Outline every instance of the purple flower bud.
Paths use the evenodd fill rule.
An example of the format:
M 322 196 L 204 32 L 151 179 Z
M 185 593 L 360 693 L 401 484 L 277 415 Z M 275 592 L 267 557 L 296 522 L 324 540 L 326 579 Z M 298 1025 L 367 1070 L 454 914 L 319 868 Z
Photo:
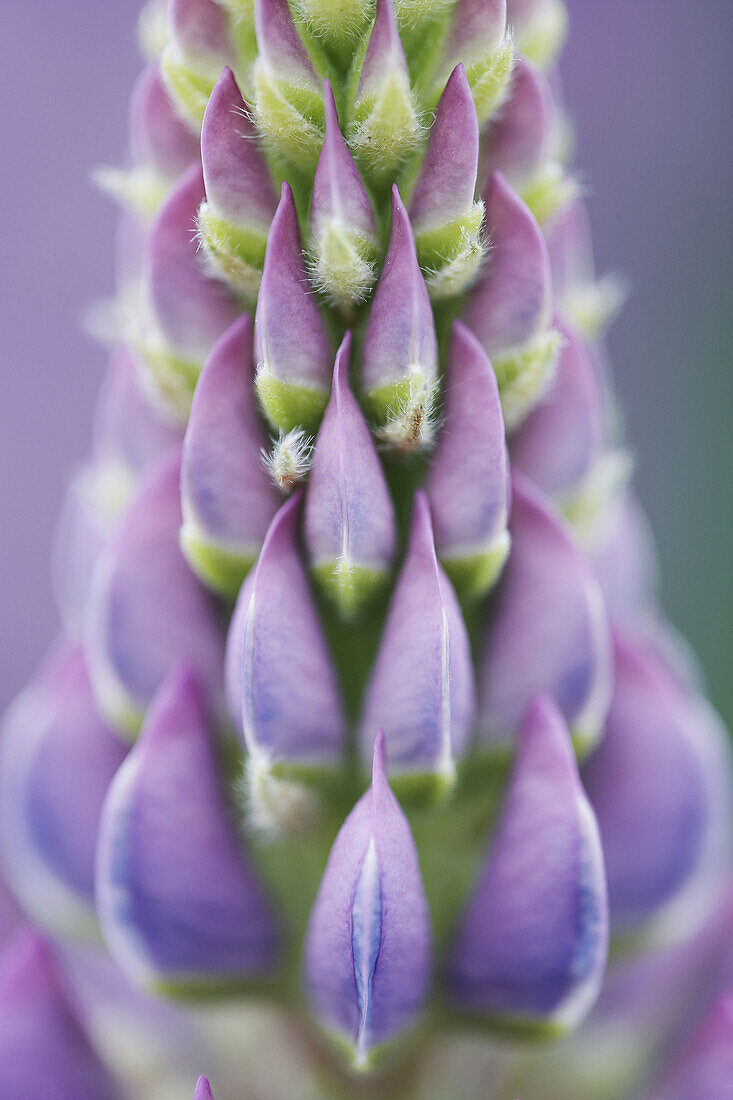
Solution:
M 179 111 L 195 131 L 199 130 L 209 96 L 223 66 L 234 61 L 232 44 L 229 34 L 229 19 L 223 7 L 214 0 L 170 0 L 168 8 L 168 21 L 170 41 L 162 56 L 162 73 Z
M 11 724 L 4 737 L 0 777 L 1 839 L 4 867 L 20 900 L 36 920 L 64 934 L 95 934 L 96 922 L 93 911 L 95 847 L 101 808 L 109 784 L 126 755 L 127 746 L 98 718 L 81 651 L 67 648 L 54 661 L 53 675 L 45 674 L 30 688 L 34 701 L 20 722 Z
M 116 534 L 102 553 L 96 567 L 88 610 L 85 639 L 90 675 L 99 706 L 114 725 L 133 735 L 137 730 L 147 706 L 166 674 L 184 662 L 195 667 L 214 702 L 220 697 L 223 642 L 217 608 L 191 572 L 180 551 L 180 454 L 165 457 L 146 479 Z
M 631 492 L 626 492 L 609 510 L 606 522 L 591 553 L 592 562 L 603 592 L 604 600 L 613 621 L 624 621 L 646 617 L 655 605 L 659 584 L 659 567 L 654 539 L 649 522 L 639 502 Z
M 379 423 L 386 424 L 384 433 L 388 442 L 400 447 L 408 448 L 431 442 L 434 426 L 432 419 L 438 373 L 438 355 L 433 315 L 425 283 L 419 267 L 411 225 L 398 191 L 395 185 L 392 191 L 392 220 L 388 250 L 369 316 L 362 350 L 361 385 L 370 412 Z
M 245 743 L 256 763 L 268 761 L 327 767 L 341 762 L 343 754 L 344 722 L 335 675 L 296 540 L 300 492 L 282 506 L 272 522 L 257 563 L 242 588 L 230 629 L 229 652 L 238 654 L 238 684 L 234 684 L 231 655 L 228 661 L 229 694 L 236 694 Z
M 675 902 L 677 911 L 685 918 L 685 900 L 699 913 L 701 892 L 719 884 L 726 859 L 723 850 L 729 815 L 728 794 L 720 789 L 730 767 L 725 735 L 711 716 L 676 681 L 666 665 L 647 644 L 617 633 L 615 641 L 615 685 L 603 740 L 584 768 L 584 780 L 599 823 L 607 865 L 611 918 L 616 932 L 631 931 Z
M 320 91 L 319 81 L 294 21 L 287 0 L 254 0 L 254 15 L 259 55 L 262 64 L 281 83 L 311 85 Z
M 594 338 L 609 322 L 621 305 L 625 296 L 624 282 L 612 274 L 597 280 L 595 269 L 587 212 L 581 200 L 577 197 L 554 218 L 545 230 L 551 265 L 553 286 L 558 306 L 588 338 Z
M 193 1100 L 214 1100 L 212 1091 L 208 1079 L 202 1075 L 198 1080 L 194 1094 Z
M 351 338 L 347 333 L 336 357 L 331 398 L 315 443 L 305 507 L 305 542 L 310 562 L 317 578 L 345 615 L 355 612 L 388 575 L 395 554 L 396 532 L 393 503 L 373 440 L 349 385 L 349 361 Z
M 180 541 L 190 565 L 208 585 L 228 596 L 235 597 L 244 577 L 256 559 L 279 500 L 260 458 L 266 439 L 257 409 L 252 358 L 252 319 L 245 313 L 220 339 L 204 366 L 195 393 L 184 445 L 181 480 L 183 523 Z
M 332 356 L 324 323 L 309 285 L 302 257 L 302 248 L 294 200 L 288 183 L 283 183 L 281 197 L 269 234 L 262 279 L 255 317 L 255 351 L 257 366 L 257 388 L 262 407 L 274 427 L 287 431 L 299 426 L 312 430 L 317 427 L 328 399 Z
M 545 77 L 528 62 L 520 57 L 514 67 L 509 95 L 500 112 L 490 125 L 483 142 L 483 168 L 487 176 L 497 171 L 501 173 L 510 186 L 518 191 L 533 181 L 542 168 L 549 154 L 553 116 L 553 108 L 550 88 Z
M 267 973 L 275 962 L 276 936 L 272 914 L 241 845 L 218 772 L 215 741 L 196 676 L 184 669 L 167 678 L 156 696 L 139 739 L 112 784 L 103 811 L 97 858 L 97 895 L 100 920 L 107 945 L 121 966 L 138 982 L 189 987 L 198 985 L 227 987 Z
M 506 93 L 514 61 L 514 49 L 510 35 L 506 33 L 506 0 L 458 0 L 452 10 L 448 35 L 443 51 L 442 63 L 439 68 L 437 85 L 432 94 L 441 89 L 447 75 L 460 62 L 465 64 L 469 83 L 481 127 L 501 103 Z
M 392 598 L 377 657 L 366 692 L 361 723 L 362 757 L 369 757 L 376 731 L 381 728 L 386 732 L 390 768 L 393 773 L 431 773 L 447 785 L 455 776 L 455 761 L 466 752 L 475 714 L 475 689 L 468 636 L 456 596 L 437 559 L 427 496 L 420 490 L 415 498 L 408 552 Z
M 108 540 L 111 529 L 106 517 L 101 516 L 87 493 L 86 479 L 83 475 L 71 481 L 64 498 L 54 534 L 52 558 L 52 577 L 54 598 L 64 632 L 71 640 L 82 636 L 94 569 L 102 548 Z
M 445 421 L 427 478 L 427 483 L 438 555 L 448 574 L 460 593 L 470 598 L 483 594 L 496 581 L 510 548 L 507 528 L 509 503 L 508 466 L 503 419 L 496 378 L 486 353 L 471 332 L 458 321 L 452 327 L 445 395 Z
M 661 1084 L 650 1095 L 649 1100 L 702 1100 L 706 1098 L 718 1100 L 729 1100 L 733 1095 L 733 989 L 728 989 L 720 996 L 695 1030 L 691 1039 L 683 1046 Z
M 183 177 L 160 208 L 152 227 L 147 245 L 143 275 L 151 316 L 139 339 L 140 347 L 159 389 L 179 409 L 187 413 L 195 383 L 202 364 L 219 336 L 237 317 L 239 308 L 227 289 L 220 283 L 207 276 L 196 241 L 196 216 L 204 194 L 203 178 L 200 166 L 193 166 Z
M 490 249 L 485 271 L 470 295 L 464 314 L 465 323 L 472 329 L 492 360 L 499 381 L 507 427 L 514 427 L 546 389 L 554 368 L 557 346 L 556 336 L 550 330 L 552 311 L 552 287 L 547 247 L 537 222 L 527 207 L 513 192 L 500 174 L 494 174 L 485 193 L 486 224 L 490 239 Z
M 325 1026 L 350 1046 L 356 1066 L 365 1069 L 379 1046 L 395 1039 L 415 1022 L 427 997 L 431 966 L 431 926 L 414 841 L 407 821 L 387 782 L 384 766 L 384 739 L 380 732 L 375 741 L 372 784 L 345 821 L 333 845 L 306 932 L 304 975 L 308 1000 Z
M 161 79 L 158 62 L 154 62 L 147 66 L 138 79 L 133 91 L 130 106 L 130 141 L 132 157 L 136 165 L 151 169 L 166 181 L 173 182 L 199 158 L 198 142 L 191 131 L 181 120 Z
M 603 856 L 596 822 L 581 785 L 568 731 L 559 710 L 548 697 L 537 697 L 522 722 L 514 767 L 487 859 L 459 927 L 451 955 L 448 980 L 454 1001 L 466 1011 L 484 1014 L 520 1028 L 537 1027 L 563 1030 L 575 1026 L 596 1000 L 604 973 L 608 946 L 608 916 Z
M 484 742 L 493 747 L 512 745 L 529 703 L 538 693 L 547 693 L 555 700 L 569 725 L 578 751 L 585 751 L 601 734 L 610 699 L 612 672 L 609 631 L 599 585 L 566 523 L 547 499 L 517 474 L 513 480 L 511 523 L 512 548 L 495 601 L 490 609 L 479 671 L 479 701 L 480 721 Z
M 63 1100 L 86 1097 L 96 1100 L 119 1100 L 120 1096 L 115 1085 L 95 1054 L 70 1005 L 50 949 L 36 933 L 29 930 L 17 933 L 0 958 L 0 1095 L 9 1098 L 43 1098 L 47 1100 Z

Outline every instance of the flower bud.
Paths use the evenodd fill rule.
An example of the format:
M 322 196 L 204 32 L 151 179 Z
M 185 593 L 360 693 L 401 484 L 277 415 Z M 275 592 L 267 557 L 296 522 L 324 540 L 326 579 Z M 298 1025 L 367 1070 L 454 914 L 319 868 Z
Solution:
M 680 935 L 679 920 L 687 933 L 689 918 L 696 920 L 707 907 L 702 901 L 721 886 L 725 867 L 730 808 L 727 791 L 720 788 L 731 768 L 727 740 L 718 720 L 682 687 L 652 648 L 637 637 L 615 633 L 615 684 L 603 740 L 584 768 L 584 782 L 599 821 L 607 867 L 612 928 L 616 934 L 635 932 L 651 919 L 664 920 L 666 929 Z
M 208 1079 L 202 1075 L 198 1080 L 194 1094 L 193 1100 L 214 1100 L 211 1088 Z
M 97 1100 L 121 1100 L 116 1084 L 98 1059 L 71 1006 L 50 948 L 35 931 L 28 929 L 17 933 L 0 957 L 0 1095 L 10 1098 L 39 1098 L 93 1097 Z
M 310 247 L 311 274 L 315 287 L 345 312 L 366 298 L 376 278 L 378 247 L 373 210 L 357 168 L 341 133 L 332 90 L 325 80 L 324 95 L 326 122 L 326 134 L 315 175 L 310 216 Z
M 95 568 L 86 621 L 85 646 L 91 681 L 100 710 L 115 727 L 134 737 L 150 701 L 166 674 L 183 662 L 194 666 L 207 687 L 210 699 L 220 702 L 223 644 L 217 607 L 189 570 L 178 545 L 181 522 L 180 491 L 180 453 L 166 456 L 144 480 L 118 531 L 102 552 Z
M 367 1070 L 383 1045 L 398 1038 L 416 1023 L 427 997 L 431 966 L 431 937 L 430 920 L 414 841 L 407 821 L 387 782 L 384 764 L 384 741 L 381 733 L 375 739 L 372 784 L 348 816 L 333 844 L 306 932 L 304 972 L 307 998 L 324 1026 L 348 1049 L 357 1069 Z
M 257 408 L 252 357 L 252 320 L 246 313 L 221 337 L 204 366 L 195 392 L 183 449 L 181 492 L 182 515 L 181 546 L 190 565 L 205 583 L 225 596 L 235 598 L 242 582 L 257 557 L 268 528 L 278 506 L 278 498 L 260 458 L 266 438 Z
M 316 39 L 324 42 L 337 57 L 348 63 L 357 42 L 364 36 L 372 16 L 373 7 L 369 0 L 297 0 L 297 11 Z
M 602 589 L 605 602 L 612 620 L 621 622 L 648 617 L 655 607 L 659 584 L 659 566 L 657 553 L 649 521 L 635 495 L 627 490 L 608 510 L 605 522 L 591 550 L 591 560 Z
M 233 323 L 239 313 L 238 305 L 225 286 L 207 276 L 196 238 L 196 216 L 205 192 L 200 166 L 192 166 L 161 206 L 152 225 L 146 248 L 143 277 L 147 311 L 133 340 L 149 371 L 151 381 L 161 396 L 179 416 L 185 419 L 201 366 L 221 333 Z
M 552 311 L 552 285 L 547 247 L 538 225 L 528 208 L 513 192 L 500 174 L 494 174 L 485 193 L 486 225 L 489 238 L 489 254 L 485 270 L 469 297 L 463 318 L 487 351 L 498 379 L 505 421 L 508 431 L 515 427 L 545 392 L 554 374 L 559 348 L 559 337 L 551 327 Z
M 99 718 L 80 649 L 65 647 L 54 662 L 53 675 L 43 674 L 31 687 L 31 704 L 21 722 L 9 724 L 3 740 L 0 796 L 3 867 L 19 899 L 34 920 L 60 934 L 97 936 L 94 908 L 94 865 L 99 816 L 108 785 L 127 754 L 127 747 Z
M 521 726 L 515 762 L 488 856 L 458 929 L 449 963 L 449 987 L 456 1006 L 520 1030 L 558 1033 L 574 1027 L 585 1016 L 598 995 L 605 970 L 608 947 L 608 911 L 602 849 L 593 812 L 582 789 L 568 731 L 560 712 L 548 697 L 536 697 Z
M 168 21 L 170 40 L 163 53 L 161 63 L 163 77 L 182 117 L 187 120 L 194 132 L 198 132 L 210 94 L 222 68 L 234 61 L 227 12 L 214 0 L 169 0 Z
M 376 12 L 356 91 L 349 144 L 364 175 L 372 185 L 381 187 L 394 178 L 407 157 L 416 147 L 422 135 L 417 103 L 411 89 L 407 66 L 391 0 L 376 0 Z
M 201 138 L 201 150 L 206 198 L 198 213 L 198 225 L 207 256 L 215 272 L 246 298 L 255 301 L 260 282 L 268 232 L 277 201 L 267 165 L 257 145 L 258 135 L 248 116 L 247 109 L 231 70 L 225 67 L 215 86 L 205 112 Z
M 262 280 L 255 317 L 256 386 L 262 408 L 272 425 L 286 432 L 298 426 L 315 432 L 328 400 L 332 355 L 325 326 L 309 284 L 303 262 L 301 241 L 293 195 L 287 183 L 283 183 L 281 198 L 269 233 Z
M 418 257 L 432 300 L 458 295 L 472 281 L 482 261 L 484 249 L 481 237 L 484 211 L 483 202 L 474 202 L 478 157 L 478 126 L 475 109 L 463 65 L 458 65 L 451 75 L 439 102 L 422 166 L 411 200 L 410 217 L 414 232 Z
M 507 91 L 514 60 L 514 47 L 511 37 L 507 32 L 507 0 L 458 0 L 453 10 L 449 34 L 444 49 L 438 87 L 441 88 L 447 76 L 460 61 L 465 65 L 466 74 L 476 108 L 480 128 L 501 103 Z
M 351 391 L 348 379 L 351 338 L 347 333 L 336 357 L 331 398 L 315 443 L 305 507 L 305 542 L 312 569 L 324 590 L 335 602 L 342 615 L 348 617 L 361 608 L 388 577 L 395 551 L 396 530 L 393 504 L 375 446 L 360 409 Z
M 257 127 L 275 152 L 300 170 L 311 172 L 323 142 L 324 113 L 320 82 L 291 14 L 288 0 L 254 0 L 254 18 L 259 55 L 254 68 L 254 108 Z
M 452 328 L 445 394 L 445 421 L 428 474 L 427 488 L 433 520 L 437 552 L 443 566 L 461 596 L 470 599 L 481 596 L 496 582 L 508 554 L 510 542 L 507 528 L 509 503 L 508 464 L 503 420 L 497 384 L 490 362 L 478 341 L 459 321 Z
M 512 549 L 494 602 L 489 611 L 483 649 L 479 666 L 479 697 L 480 723 L 484 742 L 491 747 L 512 746 L 528 705 L 539 692 L 551 695 L 569 725 L 579 754 L 598 741 L 609 706 L 612 676 L 609 631 L 599 585 L 565 521 L 548 500 L 517 474 L 513 480 L 511 523 Z
M 429 792 L 451 785 L 455 777 L 455 762 L 466 752 L 475 714 L 475 690 L 468 635 L 456 596 L 437 560 L 428 502 L 422 490 L 416 494 L 407 555 L 393 595 L 373 670 L 366 690 L 361 721 L 361 758 L 370 756 L 376 730 L 385 730 L 391 774 L 409 779 L 411 785 L 423 780 Z
M 616 275 L 610 274 L 598 279 L 596 275 L 586 209 L 581 200 L 577 198 L 553 218 L 546 230 L 546 235 L 551 265 L 553 286 L 557 302 L 581 333 L 591 340 L 597 337 L 611 321 L 623 302 L 626 293 L 622 280 Z
M 548 68 L 556 58 L 562 47 L 567 31 L 567 14 L 563 0 L 507 0 L 507 22 L 513 29 L 516 43 L 528 59 L 541 68 Z
M 276 959 L 276 935 L 272 913 L 239 840 L 218 772 L 214 738 L 196 677 L 184 668 L 168 677 L 156 695 L 138 741 L 115 778 L 104 805 L 97 858 L 97 892 L 100 921 L 107 946 L 124 970 L 138 983 L 169 988 L 229 988 L 269 973 Z
M 398 191 L 395 185 L 392 191 L 392 220 L 388 250 L 368 319 L 361 358 L 361 387 L 368 412 L 382 427 L 384 441 L 399 449 L 409 450 L 432 443 L 434 430 L 434 410 L 438 373 L 438 354 L 433 315 L 426 287 L 417 259 L 411 225 Z
M 296 541 L 300 492 L 281 507 L 271 524 L 258 561 L 242 588 L 230 629 L 230 644 L 239 655 L 238 684 L 238 709 L 245 743 L 254 763 L 317 769 L 335 766 L 342 760 L 344 744 L 344 722 L 335 674 Z

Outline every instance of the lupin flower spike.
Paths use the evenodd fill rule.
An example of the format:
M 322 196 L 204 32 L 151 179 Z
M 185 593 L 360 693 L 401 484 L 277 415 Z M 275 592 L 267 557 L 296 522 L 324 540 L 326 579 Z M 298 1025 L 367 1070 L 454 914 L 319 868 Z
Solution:
M 94 907 L 94 860 L 99 817 L 109 783 L 126 756 L 127 747 L 98 716 L 80 649 L 64 648 L 54 662 L 53 675 L 47 673 L 31 685 L 32 701 L 21 722 L 11 723 L 4 733 L 0 774 L 0 838 L 4 869 L 18 897 L 35 920 L 61 935 L 97 935 Z
M 213 1094 L 208 1079 L 202 1075 L 198 1080 L 194 1094 L 193 1100 L 214 1100 Z
M 270 522 L 279 504 L 278 496 L 260 457 L 266 441 L 263 426 L 258 414 L 252 357 L 252 321 L 246 313 L 224 334 L 206 361 L 195 393 L 183 449 L 181 488 L 182 515 L 181 546 L 190 565 L 205 583 L 227 597 L 235 598 L 246 574 L 256 560 Z
M 597 997 L 605 969 L 608 946 L 608 912 L 602 849 L 593 812 L 581 786 L 570 738 L 562 715 L 548 697 L 535 698 L 522 723 L 514 767 L 487 859 L 460 923 L 449 958 L 448 986 L 457 1007 L 470 1013 L 487 1016 L 519 1031 L 562 1032 L 575 1026 Z
M 328 81 L 324 81 L 326 132 L 314 179 L 310 218 L 310 241 L 309 250 L 312 280 L 317 289 L 347 313 L 358 303 L 365 299 L 375 281 L 378 244 L 373 210 L 358 170 L 341 132 L 332 90 Z
M 514 46 L 510 35 L 507 31 L 507 0 L 459 0 L 454 9 L 434 95 L 434 100 L 438 98 L 446 78 L 459 62 L 463 62 L 481 127 L 499 106 L 506 94 L 514 62 Z
M 257 127 L 275 153 L 301 171 L 311 171 L 322 146 L 324 119 L 320 82 L 293 18 L 287 0 L 254 0 L 254 19 L 259 55 L 254 68 L 254 110 Z
M 394 777 L 425 778 L 430 788 L 450 786 L 455 778 L 455 763 L 466 752 L 475 714 L 475 690 L 468 635 L 454 591 L 437 560 L 427 496 L 420 490 L 415 498 L 408 551 L 392 600 L 371 677 L 366 691 L 361 722 L 361 757 L 370 756 L 376 729 L 385 729 L 390 770 Z
M 372 184 L 380 188 L 394 178 L 406 159 L 421 140 L 422 130 L 416 99 L 412 91 L 404 53 L 391 0 L 376 0 L 375 16 L 356 91 L 349 144 L 364 175 Z
M 453 70 L 438 104 L 425 155 L 410 203 L 410 219 L 414 230 L 417 254 L 432 300 L 457 295 L 472 282 L 485 254 L 482 233 L 484 209 L 482 202 L 474 202 L 478 159 L 479 130 L 476 113 L 463 64 Z
M 207 256 L 216 274 L 249 300 L 256 300 L 263 267 L 268 231 L 278 202 L 266 162 L 258 146 L 258 135 L 249 117 L 247 108 L 231 70 L 227 67 L 222 72 L 209 99 L 202 126 L 201 149 L 206 198 L 198 212 L 198 225 Z
M 546 68 L 550 66 L 561 49 L 567 30 L 567 13 L 563 0 L 506 0 L 508 25 L 512 27 L 517 45 L 526 57 L 541 68 Z
M 463 317 L 489 355 L 499 380 L 505 422 L 509 431 L 516 426 L 545 392 L 553 377 L 559 349 L 559 337 L 551 327 L 552 313 L 552 285 L 547 247 L 537 222 L 527 207 L 513 192 L 501 175 L 497 173 L 491 179 L 485 195 L 486 223 L 490 250 L 485 270 L 470 295 Z
M 115 536 L 101 554 L 95 569 L 86 620 L 85 647 L 92 684 L 101 711 L 115 727 L 134 737 L 147 707 L 165 675 L 182 662 L 193 663 L 216 706 L 220 701 L 224 641 L 217 609 L 188 566 L 179 548 L 179 533 L 182 522 L 180 500 L 180 452 L 165 457 L 146 478 Z
M 336 356 L 331 397 L 315 443 L 305 505 L 304 539 L 311 567 L 324 591 L 333 599 L 342 615 L 348 617 L 358 611 L 388 577 L 396 549 L 396 531 L 394 508 L 374 442 L 349 384 L 349 364 L 351 337 L 347 334 Z
M 226 989 L 269 974 L 276 961 L 277 938 L 273 916 L 237 834 L 218 771 L 213 733 L 198 679 L 184 667 L 170 674 L 157 693 L 138 741 L 112 783 L 103 810 L 97 856 L 97 895 L 102 931 L 111 953 L 143 984 L 170 988 L 215 986 Z
M 482 739 L 489 747 L 511 747 L 527 707 L 535 695 L 546 692 L 555 700 L 570 728 L 578 752 L 586 752 L 600 738 L 610 699 L 612 674 L 610 633 L 598 583 L 565 521 L 547 499 L 519 475 L 513 477 L 511 523 L 512 548 L 493 607 L 489 608 L 485 638 L 479 664 L 479 719 Z
M 196 134 L 200 128 L 209 96 L 223 66 L 232 63 L 233 57 L 227 13 L 215 0 L 168 0 L 168 24 L 170 39 L 161 57 L 162 74 L 180 113 Z
M 307 998 L 326 1029 L 346 1048 L 357 1070 L 367 1070 L 381 1048 L 415 1024 L 426 1001 L 431 965 L 431 927 L 416 850 L 408 822 L 389 786 L 385 772 L 383 735 L 379 732 L 374 743 L 372 783 L 344 823 L 333 845 L 312 911 L 306 936 L 304 976 Z
M 392 189 L 392 219 L 388 251 L 369 315 L 361 356 L 361 386 L 366 406 L 370 414 L 382 428 L 383 441 L 399 450 L 408 450 L 431 445 L 435 429 L 434 412 L 438 373 L 438 355 L 434 321 L 427 290 L 417 259 L 413 234 L 409 218 L 396 186 Z
M 304 265 L 295 204 L 289 185 L 283 182 L 281 198 L 270 229 L 255 317 L 256 385 L 262 408 L 273 426 L 286 432 L 298 427 L 315 432 L 328 400 L 332 355 L 324 323 L 309 285 Z
M 485 594 L 497 580 L 509 552 L 510 541 L 507 528 L 510 496 L 508 462 L 501 406 L 495 375 L 485 352 L 472 333 L 459 322 L 454 322 L 451 334 L 445 394 L 445 421 L 428 474 L 426 486 L 432 514 L 437 552 L 443 566 L 461 597 L 471 600 Z
M 239 307 L 227 288 L 207 275 L 196 237 L 196 220 L 199 207 L 205 196 L 201 166 L 192 166 L 169 195 L 158 211 L 147 242 L 143 274 L 147 313 L 133 339 L 150 373 L 151 382 L 179 416 L 184 420 L 190 409 L 191 398 L 202 364 L 221 334 L 239 315 Z
M 729 798 L 720 790 L 731 763 L 725 734 L 708 711 L 678 683 L 649 644 L 632 635 L 615 633 L 615 685 L 603 740 L 584 768 L 584 782 L 598 819 L 606 860 L 612 928 L 619 936 L 644 927 L 650 919 L 665 917 L 666 931 L 680 935 L 675 925 L 704 910 L 699 897 L 719 892 L 727 863 L 727 837 L 730 818 Z
M 96 1100 L 121 1100 L 121 1093 L 95 1053 L 74 1012 L 49 946 L 33 930 L 23 929 L 15 934 L 0 956 L 0 1096 L 36 1100 L 63 1100 L 86 1097 Z

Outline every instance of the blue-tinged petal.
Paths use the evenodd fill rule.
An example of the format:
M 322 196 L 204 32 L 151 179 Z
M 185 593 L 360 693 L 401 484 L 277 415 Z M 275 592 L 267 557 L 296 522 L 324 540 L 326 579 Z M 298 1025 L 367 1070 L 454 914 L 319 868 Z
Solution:
M 166 674 L 184 662 L 195 667 L 217 708 L 220 702 L 224 639 L 219 609 L 195 578 L 178 547 L 181 520 L 179 450 L 163 458 L 143 482 L 118 531 L 100 555 L 95 570 L 85 626 L 85 648 L 92 685 L 103 714 L 117 727 L 134 736 L 138 729 L 147 706 Z
M 245 313 L 220 339 L 206 362 L 196 388 L 184 444 L 181 475 L 183 525 L 181 533 L 182 546 L 190 565 L 208 585 L 228 596 L 235 597 L 243 579 L 257 557 L 269 525 L 280 501 L 262 462 L 262 450 L 266 443 L 265 431 L 258 413 L 252 357 L 252 319 Z
M 366 1068 L 376 1048 L 398 1037 L 416 1022 L 428 994 L 431 964 L 431 936 L 430 921 L 415 846 L 408 823 L 388 785 L 384 768 L 384 743 L 381 733 L 375 741 L 372 783 L 344 823 L 334 843 L 312 912 L 305 941 L 304 978 L 308 1000 L 323 1025 L 345 1044 L 358 1068 Z
M 361 723 L 362 758 L 369 758 L 377 729 L 385 730 L 389 768 L 394 773 L 423 773 L 435 775 L 444 782 L 451 782 L 455 773 L 455 761 L 465 753 L 475 714 L 475 690 L 468 635 L 454 591 L 437 560 L 428 500 L 422 491 L 416 495 L 407 555 L 391 603 L 375 663 L 366 691 Z
M 185 668 L 170 675 L 157 694 L 138 741 L 115 778 L 104 805 L 97 856 L 97 897 L 101 925 L 107 945 L 122 968 L 139 983 L 167 986 L 231 986 L 269 973 L 276 959 L 277 935 L 273 915 L 240 841 L 218 770 L 216 740 L 196 677 Z
M 493 603 L 488 609 L 485 638 L 479 666 L 479 715 L 482 740 L 492 748 L 512 745 L 527 707 L 537 693 L 548 693 L 558 705 L 568 723 L 579 751 L 587 750 L 601 735 L 610 699 L 612 676 L 611 644 L 604 604 L 597 580 L 565 520 L 546 497 L 519 475 L 513 477 L 511 524 L 512 549 Z
M 596 822 L 581 785 L 567 727 L 556 705 L 547 697 L 536 698 L 522 723 L 514 767 L 488 856 L 459 925 L 450 956 L 448 979 L 453 1002 L 466 1012 L 485 1015 L 517 1027 L 564 1030 L 573 1027 L 587 1013 L 598 995 L 606 964 L 608 944 L 608 912 L 602 851 Z

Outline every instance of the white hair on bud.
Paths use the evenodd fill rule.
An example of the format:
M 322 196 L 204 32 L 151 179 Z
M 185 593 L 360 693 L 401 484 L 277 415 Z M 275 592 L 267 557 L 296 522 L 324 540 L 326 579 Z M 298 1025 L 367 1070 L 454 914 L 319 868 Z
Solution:
M 307 477 L 312 460 L 313 440 L 303 429 L 297 428 L 285 433 L 281 432 L 270 451 L 263 448 L 261 452 L 265 468 L 277 486 L 284 492 L 288 492 Z

